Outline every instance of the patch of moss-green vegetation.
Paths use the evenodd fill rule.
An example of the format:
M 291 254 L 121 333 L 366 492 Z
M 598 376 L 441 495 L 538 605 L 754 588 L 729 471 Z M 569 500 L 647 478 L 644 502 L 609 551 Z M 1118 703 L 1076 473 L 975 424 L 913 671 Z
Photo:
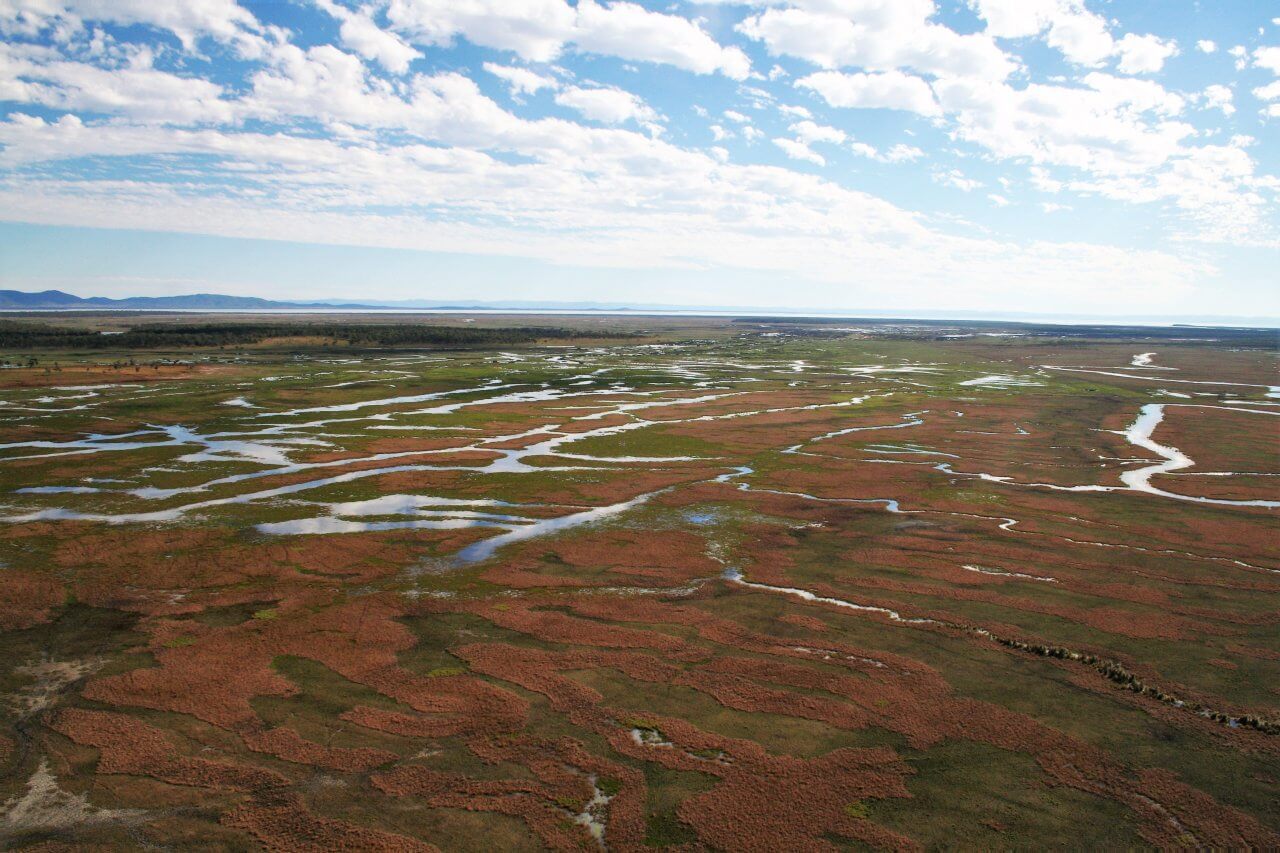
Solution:
M 643 768 L 645 774 L 648 794 L 646 806 L 646 831 L 644 843 L 648 846 L 661 848 L 696 843 L 697 837 L 692 827 L 681 821 L 676 812 L 683 801 L 714 786 L 716 782 L 715 777 L 693 772 L 672 770 L 653 763 L 646 763 Z
M 859 819 L 866 819 L 870 817 L 871 810 L 867 803 L 860 801 L 855 801 L 846 805 L 844 809 L 845 813 L 851 817 Z
M 136 630 L 137 614 L 78 603 L 70 603 L 60 609 L 52 620 L 23 630 L 0 632 L 0 658 L 7 663 L 0 670 L 0 696 L 13 694 L 32 681 L 32 676 L 14 669 L 45 661 L 60 662 L 95 662 L 94 674 L 132 669 L 137 663 L 123 664 L 120 655 L 144 643 L 146 637 Z
M 1045 773 L 1027 756 L 969 742 L 950 742 L 922 751 L 905 753 L 903 758 L 916 772 L 905 781 L 912 799 L 889 799 L 857 803 L 868 819 L 909 836 L 926 848 L 949 847 L 962 838 L 980 847 L 1013 849 L 1031 846 L 1122 849 L 1139 847 L 1144 843 L 1134 830 L 1134 818 L 1125 807 L 1111 800 L 1089 795 L 1065 786 L 1051 786 Z
M 194 621 L 216 628 L 228 627 L 242 624 L 252 618 L 257 611 L 261 609 L 259 605 L 248 603 L 207 607 L 189 616 Z
M 602 693 L 608 705 L 628 711 L 629 715 L 622 720 L 623 725 L 662 734 L 652 716 L 668 716 L 686 720 L 704 730 L 730 737 L 751 739 L 770 752 L 808 758 L 822 755 L 839 748 L 881 746 L 899 742 L 897 738 L 880 729 L 843 730 L 819 721 L 759 711 L 748 712 L 726 707 L 705 693 L 682 685 L 633 681 L 616 670 L 602 668 L 564 673 L 569 677 Z
M 367 706 L 394 712 L 413 714 L 413 709 L 365 686 L 351 681 L 318 662 L 293 656 L 279 656 L 273 660 L 273 668 L 296 686 L 299 692 L 291 697 L 259 696 L 250 701 L 253 709 L 268 725 L 290 727 L 305 739 L 328 746 L 349 748 L 374 747 L 409 755 L 415 749 L 414 740 L 359 727 L 341 720 L 340 715 L 358 706 Z

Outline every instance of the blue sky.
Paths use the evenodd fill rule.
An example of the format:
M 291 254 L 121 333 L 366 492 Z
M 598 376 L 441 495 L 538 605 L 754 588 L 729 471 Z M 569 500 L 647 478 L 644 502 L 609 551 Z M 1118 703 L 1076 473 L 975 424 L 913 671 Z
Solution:
M 27 290 L 55 287 L 86 295 L 150 295 L 210 291 L 284 298 L 586 300 L 891 311 L 958 310 L 1026 313 L 1280 316 L 1280 5 L 1135 0 L 787 0 L 626 2 L 619 0 L 193 0 L 0 0 L 0 285 Z

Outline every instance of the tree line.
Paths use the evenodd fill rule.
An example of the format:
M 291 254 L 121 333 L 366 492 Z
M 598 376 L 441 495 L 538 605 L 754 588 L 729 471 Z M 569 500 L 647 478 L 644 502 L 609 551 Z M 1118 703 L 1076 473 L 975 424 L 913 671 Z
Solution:
M 1 321 L 0 326 L 0 348 L 12 349 L 108 350 L 201 348 L 251 345 L 274 338 L 322 338 L 337 344 L 364 347 L 434 346 L 443 347 L 498 346 L 536 343 L 543 340 L 607 339 L 634 337 L 633 333 L 530 326 L 490 328 L 438 326 L 415 324 L 367 324 L 221 323 L 137 326 L 118 333 L 103 334 L 97 331 L 18 321 Z

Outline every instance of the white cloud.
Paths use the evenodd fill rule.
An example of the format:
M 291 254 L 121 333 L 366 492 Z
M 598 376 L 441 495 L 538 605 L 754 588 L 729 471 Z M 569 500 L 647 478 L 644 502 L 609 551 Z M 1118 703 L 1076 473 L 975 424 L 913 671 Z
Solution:
M 736 123 L 743 124 L 748 124 L 752 121 L 749 117 L 739 112 L 732 110 L 726 110 L 721 114 L 726 118 Z
M 562 0 L 391 0 L 386 16 L 395 28 L 420 44 L 447 46 L 460 34 L 477 45 L 514 52 L 526 59 L 534 61 L 549 61 L 557 57 L 574 26 L 575 11 Z
M 811 111 L 802 106 L 796 105 L 778 104 L 778 110 L 785 115 L 791 117 L 796 117 L 808 119 L 812 119 L 813 115 Z
M 884 155 L 884 159 L 889 162 L 910 162 L 921 158 L 925 156 L 925 152 L 919 148 L 901 143 L 892 146 Z
M 1204 39 L 1197 41 L 1196 46 L 1199 51 L 1206 54 L 1214 54 L 1217 50 L 1217 45 L 1213 40 Z
M 576 110 L 588 119 L 608 124 L 619 124 L 632 120 L 643 123 L 655 121 L 658 117 L 656 113 L 634 94 L 616 87 L 583 88 L 574 86 L 566 88 L 555 95 L 556 103 Z
M 1220 109 L 1224 115 L 1231 115 L 1236 111 L 1233 102 L 1233 92 L 1229 87 L 1218 84 L 1207 86 L 1203 93 L 1206 107 Z
M 831 106 L 850 108 L 884 108 L 911 111 L 927 116 L 937 116 L 940 112 L 929 84 L 920 78 L 897 71 L 878 73 L 844 73 L 832 71 L 823 71 L 811 74 L 796 81 L 795 86 L 814 90 Z
M 987 84 L 966 80 L 942 80 L 934 85 L 942 108 L 953 115 L 958 135 L 1004 158 L 1026 158 L 1032 162 L 1105 172 L 1137 172 L 1155 169 L 1176 151 L 1179 142 L 1195 132 L 1191 125 L 1171 120 L 1185 107 L 1182 99 L 1153 82 L 1092 72 L 1084 77 L 1084 87 L 1032 84 L 1021 90 L 1002 84 Z
M 634 3 L 618 0 L 607 6 L 591 0 L 579 0 L 577 7 L 577 24 L 573 40 L 581 50 L 634 60 L 668 64 L 700 74 L 722 73 L 731 79 L 744 80 L 751 71 L 750 61 L 740 48 L 721 46 L 694 22 L 680 16 L 652 12 Z
M 937 170 L 932 173 L 932 177 L 935 182 L 961 190 L 965 192 L 970 192 L 983 186 L 981 181 L 969 178 L 956 168 L 949 170 Z
M 885 152 L 880 151 L 872 145 L 859 141 L 855 141 L 850 145 L 850 149 L 854 154 L 883 163 L 890 163 L 911 162 L 924 156 L 924 152 L 918 148 L 900 143 L 893 146 Z
M 233 122 L 242 111 L 231 101 L 224 99 L 225 91 L 217 84 L 200 78 L 180 76 L 153 68 L 152 52 L 143 50 L 133 52 L 127 64 L 112 68 L 59 59 L 56 53 L 37 47 L 0 43 L 0 98 L 63 110 L 81 111 L 163 123 Z
M 1168 203 L 1192 228 L 1179 235 L 1202 240 L 1257 245 L 1275 245 L 1265 221 L 1268 204 L 1262 191 L 1280 183 L 1275 177 L 1258 175 L 1244 139 L 1234 138 L 1226 145 L 1197 144 L 1198 133 L 1191 124 L 1177 119 L 1185 105 L 1183 99 L 1153 82 L 1092 72 L 1083 77 L 1084 87 L 1031 84 L 1021 91 L 1004 84 L 979 84 L 972 81 L 941 80 L 934 87 L 943 109 L 954 117 L 957 137 L 980 145 L 997 158 L 1030 161 L 1034 181 L 1043 191 L 1069 191 L 1132 204 Z
M 802 141 L 785 138 L 776 138 L 771 140 L 791 159 L 811 162 L 819 166 L 826 166 L 826 159 L 814 151 Z
M 244 31 L 256 31 L 260 28 L 255 16 L 232 0 L 184 0 L 180 2 L 155 2 L 151 0 L 64 0 L 60 5 L 68 12 L 83 19 L 107 21 L 120 24 L 142 24 L 171 32 L 189 49 L 198 37 L 206 35 L 222 41 L 231 41 Z
M 987 194 L 987 199 L 993 203 L 996 207 L 1001 208 L 1009 206 L 1011 202 L 1006 197 L 993 193 Z
M 233 46 L 242 57 L 259 59 L 270 43 L 282 40 L 285 31 L 275 27 L 263 27 L 252 14 L 232 0 L 187 0 L 183 2 L 155 2 L 151 0 L 0 0 L 0 35 L 33 37 L 46 30 L 54 41 L 65 44 L 84 28 L 85 20 L 123 25 L 141 25 L 172 34 L 181 44 L 184 51 L 195 52 L 198 39 L 208 37 Z
M 873 146 L 866 143 L 855 141 L 850 145 L 850 149 L 854 154 L 871 159 L 880 159 L 880 152 Z
M 533 94 L 544 88 L 551 89 L 556 89 L 559 83 L 553 78 L 538 74 L 526 68 L 511 66 L 506 66 L 486 61 L 483 65 L 484 70 L 504 81 L 514 94 Z
M 391 0 L 387 15 L 393 26 L 415 41 L 433 45 L 447 45 L 460 35 L 481 46 L 512 51 L 528 60 L 545 62 L 557 58 L 569 43 L 583 51 L 630 60 L 669 64 L 699 74 L 722 73 L 734 79 L 745 79 L 750 72 L 750 61 L 739 48 L 721 46 L 693 21 L 677 15 L 652 12 L 635 3 L 618 0 L 607 5 L 590 0 L 579 0 L 575 8 L 563 0 Z
M 1114 53 L 1115 46 L 1104 18 L 1088 10 L 1080 0 L 971 0 L 971 4 L 987 24 L 987 34 L 1002 38 L 1018 38 L 1040 36 L 1043 32 L 1047 44 L 1061 52 L 1064 57 L 1077 65 L 1098 66 Z
M 1280 100 L 1280 79 L 1269 84 L 1253 89 L 1252 93 L 1257 99 L 1266 101 L 1269 100 Z
M 1110 33 L 1106 19 L 1088 9 L 1082 0 L 970 0 L 971 4 L 987 24 L 986 33 L 999 38 L 1017 38 L 1043 36 L 1046 43 L 1060 52 L 1069 62 L 1086 67 L 1099 67 L 1112 57 L 1118 57 L 1118 69 L 1125 74 L 1150 73 L 1160 70 L 1165 60 L 1177 53 L 1176 42 L 1151 35 L 1126 34 L 1117 40 Z
M 1280 46 L 1264 46 L 1255 49 L 1253 53 L 1253 63 L 1254 65 L 1268 70 L 1275 74 L 1280 75 Z
M 1178 50 L 1175 42 L 1171 40 L 1163 40 L 1153 35 L 1138 36 L 1131 33 L 1122 37 L 1115 45 L 1119 58 L 1117 65 L 1119 71 L 1126 74 L 1152 73 L 1160 71 L 1167 59 L 1177 54 Z
M 271 66 L 250 75 L 251 93 L 242 100 L 243 109 L 254 116 L 279 121 L 301 116 L 329 126 L 343 123 L 355 126 L 388 127 L 411 123 L 416 112 L 418 121 L 423 121 L 433 114 L 427 108 L 433 95 L 428 78 L 415 78 L 421 97 L 421 111 L 415 111 L 415 104 L 402 101 L 386 82 L 371 78 L 360 59 L 331 45 L 320 45 L 304 50 L 294 45 L 281 45 L 273 51 Z
M 420 52 L 403 41 L 399 36 L 380 27 L 372 18 L 377 7 L 369 6 L 353 11 L 330 0 L 315 0 L 318 6 L 341 22 L 339 35 L 342 43 L 366 59 L 374 60 L 390 71 L 400 74 L 406 73 L 412 61 L 423 56 Z
M 789 129 L 802 144 L 809 145 L 816 142 L 836 144 L 844 143 L 847 134 L 836 128 L 817 124 L 809 120 L 805 120 L 791 125 Z
M 790 291 L 799 302 L 842 304 L 891 291 L 900 302 L 946 308 L 998 303 L 1009 281 L 1029 282 L 1019 294 L 1029 308 L 1090 304 L 1104 296 L 1115 309 L 1145 308 L 1214 271 L 1203 263 L 1164 252 L 1069 242 L 1018 242 L 960 237 L 925 226 L 918 217 L 873 196 L 785 168 L 730 165 L 714 153 L 689 152 L 630 131 L 583 127 L 557 120 L 523 121 L 492 106 L 475 88 L 447 75 L 429 80 L 410 113 L 428 130 L 460 137 L 484 133 L 484 141 L 525 155 L 514 164 L 454 145 L 351 143 L 243 131 L 159 129 L 112 124 L 89 129 L 73 119 L 52 123 L 29 117 L 0 123 L 0 166 L 87 156 L 162 156 L 172 166 L 193 155 L 223 165 L 243 190 L 230 192 L 142 181 L 86 180 L 62 181 L 34 176 L 0 184 L 0 203 L 10 216 L 25 221 L 214 234 L 322 243 L 506 255 L 608 267 L 752 269 L 814 284 Z M 428 197 L 443 215 L 424 218 L 413 208 Z M 463 129 L 444 116 L 477 116 Z
M 1003 80 L 1017 65 L 984 34 L 960 34 L 931 20 L 936 10 L 931 0 L 779 0 L 779 8 L 771 8 L 742 20 L 737 29 L 750 38 L 763 42 L 772 54 L 794 56 L 824 68 L 859 67 L 875 71 L 910 69 L 930 75 L 973 76 Z

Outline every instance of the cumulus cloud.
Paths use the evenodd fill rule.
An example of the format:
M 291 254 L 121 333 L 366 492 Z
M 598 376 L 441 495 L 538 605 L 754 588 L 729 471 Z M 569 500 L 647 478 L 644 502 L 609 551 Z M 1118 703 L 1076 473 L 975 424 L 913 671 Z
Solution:
M 511 51 L 526 59 L 534 61 L 550 61 L 558 56 L 574 26 L 575 11 L 562 0 L 391 0 L 387 16 L 393 27 L 416 43 L 448 47 L 460 35 L 481 46 Z
M 639 122 L 654 122 L 658 115 L 636 95 L 616 87 L 602 87 L 586 88 L 574 86 L 566 88 L 555 95 L 556 103 L 574 109 L 588 119 L 607 124 L 620 124 L 632 120 Z
M 936 116 L 941 112 L 929 84 L 922 79 L 899 71 L 890 71 L 879 73 L 844 73 L 832 71 L 815 72 L 796 81 L 796 87 L 809 89 L 817 93 L 831 106 L 849 108 L 883 108 L 910 111 L 926 116 Z
M 958 189 L 965 192 L 970 192 L 983 186 L 982 182 L 965 176 L 958 168 L 948 170 L 937 170 L 932 173 L 932 178 L 938 183 Z
M 1197 41 L 1196 46 L 1199 51 L 1206 54 L 1214 54 L 1217 50 L 1217 44 L 1212 40 L 1205 39 Z
M 411 61 L 421 57 L 420 52 L 405 42 L 397 35 L 384 29 L 376 23 L 373 17 L 376 7 L 369 6 L 353 11 L 330 0 L 315 0 L 319 7 L 340 21 L 339 36 L 344 46 L 348 47 L 364 58 L 376 61 L 389 71 L 401 74 L 407 72 Z
M 193 49 L 198 38 L 206 36 L 225 42 L 232 42 L 262 30 L 256 18 L 233 0 L 184 0 L 180 2 L 156 2 L 152 0 L 10 0 L 0 4 L 0 32 L 14 30 L 31 34 L 61 21 L 75 27 L 83 20 L 100 21 L 124 25 L 140 24 L 171 33 L 188 50 Z
M 883 163 L 910 163 L 923 157 L 925 152 L 912 145 L 907 145 L 903 142 L 896 143 L 886 151 L 880 151 L 877 147 L 864 142 L 853 142 L 851 148 L 854 154 Z
M 1255 49 L 1253 53 L 1253 64 L 1258 67 L 1266 69 L 1275 74 L 1280 75 L 1280 46 L 1264 46 Z
M 799 140 L 784 138 L 773 138 L 774 144 L 780 148 L 789 158 L 796 160 L 807 161 L 819 166 L 826 166 L 825 158 L 811 149 L 808 145 Z
M 893 145 L 885 154 L 884 157 L 888 162 L 907 162 L 916 160 L 925 156 L 925 152 L 917 147 L 908 145 L 901 143 Z
M 1017 65 L 985 34 L 960 34 L 932 20 L 935 10 L 931 0 L 842 0 L 839 4 L 825 0 L 780 0 L 777 7 L 746 17 L 737 28 L 747 37 L 762 42 L 772 54 L 797 57 L 827 69 L 857 67 L 875 71 L 911 69 L 924 74 L 1004 79 Z
M 807 145 L 817 142 L 836 144 L 844 143 L 847 134 L 836 128 L 817 124 L 811 121 L 803 120 L 790 126 L 789 130 L 795 135 L 796 139 Z
M 1107 172 L 1143 172 L 1158 168 L 1195 129 L 1173 118 L 1184 110 L 1184 99 L 1153 82 L 1092 72 L 1084 77 L 1084 86 L 1029 85 L 1023 89 L 965 80 L 940 80 L 934 87 L 943 109 L 953 114 L 958 134 L 1002 158 L 1025 158 L 1032 162 Z
M 1122 37 L 1116 44 L 1116 52 L 1119 58 L 1117 68 L 1121 73 L 1130 74 L 1153 73 L 1161 70 L 1166 60 L 1179 52 L 1173 40 L 1163 40 L 1153 35 L 1140 36 L 1130 33 Z
M 514 94 L 533 94 L 542 89 L 554 89 L 558 87 L 558 83 L 554 78 L 536 73 L 526 68 L 502 65 L 486 61 L 483 65 L 484 70 L 504 81 Z
M 1113 57 L 1118 58 L 1118 69 L 1125 74 L 1150 73 L 1161 70 L 1165 60 L 1177 53 L 1176 42 L 1151 35 L 1126 34 L 1117 40 L 1112 36 L 1105 18 L 1089 10 L 1082 0 L 970 0 L 972 6 L 986 22 L 987 34 L 1001 38 L 1017 38 L 1043 36 L 1046 43 L 1060 52 L 1069 62 L 1086 67 L 1099 67 Z
M 1233 92 L 1229 87 L 1218 84 L 1207 86 L 1203 93 L 1206 107 L 1220 109 L 1224 115 L 1231 115 L 1236 111 L 1233 102 Z
M 740 47 L 722 47 L 696 23 L 680 16 L 649 11 L 642 6 L 621 0 L 605 5 L 589 0 L 578 0 L 577 21 L 573 40 L 580 50 L 633 60 L 667 64 L 700 74 L 722 73 L 731 79 L 744 80 L 751 71 L 750 61 Z
M 543 62 L 557 58 L 569 43 L 581 51 L 640 61 L 667 64 L 700 74 L 722 73 L 734 79 L 745 79 L 751 71 L 749 59 L 740 48 L 721 46 L 696 23 L 682 16 L 651 11 L 625 0 L 609 3 L 581 0 L 574 7 L 564 0 L 392 0 L 387 14 L 394 27 L 416 42 L 432 45 L 450 45 L 458 35 L 481 46 L 511 51 L 528 60 Z
M 850 145 L 850 149 L 854 154 L 883 163 L 893 163 L 912 162 L 924 156 L 924 151 L 916 147 L 900 143 L 894 145 L 886 151 L 881 151 L 868 143 L 856 141 Z
M 1271 100 L 1280 100 L 1280 79 L 1269 84 L 1256 88 L 1252 90 L 1253 95 L 1260 100 L 1268 101 Z
M 1261 236 L 1267 203 L 1260 191 L 1280 184 L 1274 177 L 1258 175 L 1243 139 L 1234 138 L 1226 144 L 1197 144 L 1197 128 L 1178 117 L 1185 111 L 1185 99 L 1154 82 L 1093 72 L 1083 77 L 1083 86 L 1030 85 L 1020 91 L 1005 84 L 980 84 L 969 81 L 940 81 L 934 85 L 943 110 L 954 115 L 957 136 L 980 145 L 997 158 L 1027 161 L 1040 168 L 1041 188 L 1052 191 L 1068 190 L 1133 204 L 1170 203 L 1195 225 L 1194 236 L 1208 240 L 1234 242 L 1270 239 Z M 1076 174 L 1066 179 L 1050 179 L 1048 168 L 1067 169 Z
M 971 4 L 986 23 L 986 33 L 999 38 L 1020 38 L 1044 35 L 1046 43 L 1059 51 L 1070 61 L 1080 65 L 1097 66 L 1114 53 L 1115 46 L 1104 18 L 1090 11 L 1078 0 L 972 0 Z
M 176 75 L 153 67 L 153 54 L 145 50 L 132 52 L 128 63 L 111 68 L 60 59 L 46 50 L 0 43 L 0 98 L 61 110 L 79 111 L 161 123 L 232 122 L 244 113 L 242 106 L 224 98 L 225 92 L 220 85 L 203 79 Z

